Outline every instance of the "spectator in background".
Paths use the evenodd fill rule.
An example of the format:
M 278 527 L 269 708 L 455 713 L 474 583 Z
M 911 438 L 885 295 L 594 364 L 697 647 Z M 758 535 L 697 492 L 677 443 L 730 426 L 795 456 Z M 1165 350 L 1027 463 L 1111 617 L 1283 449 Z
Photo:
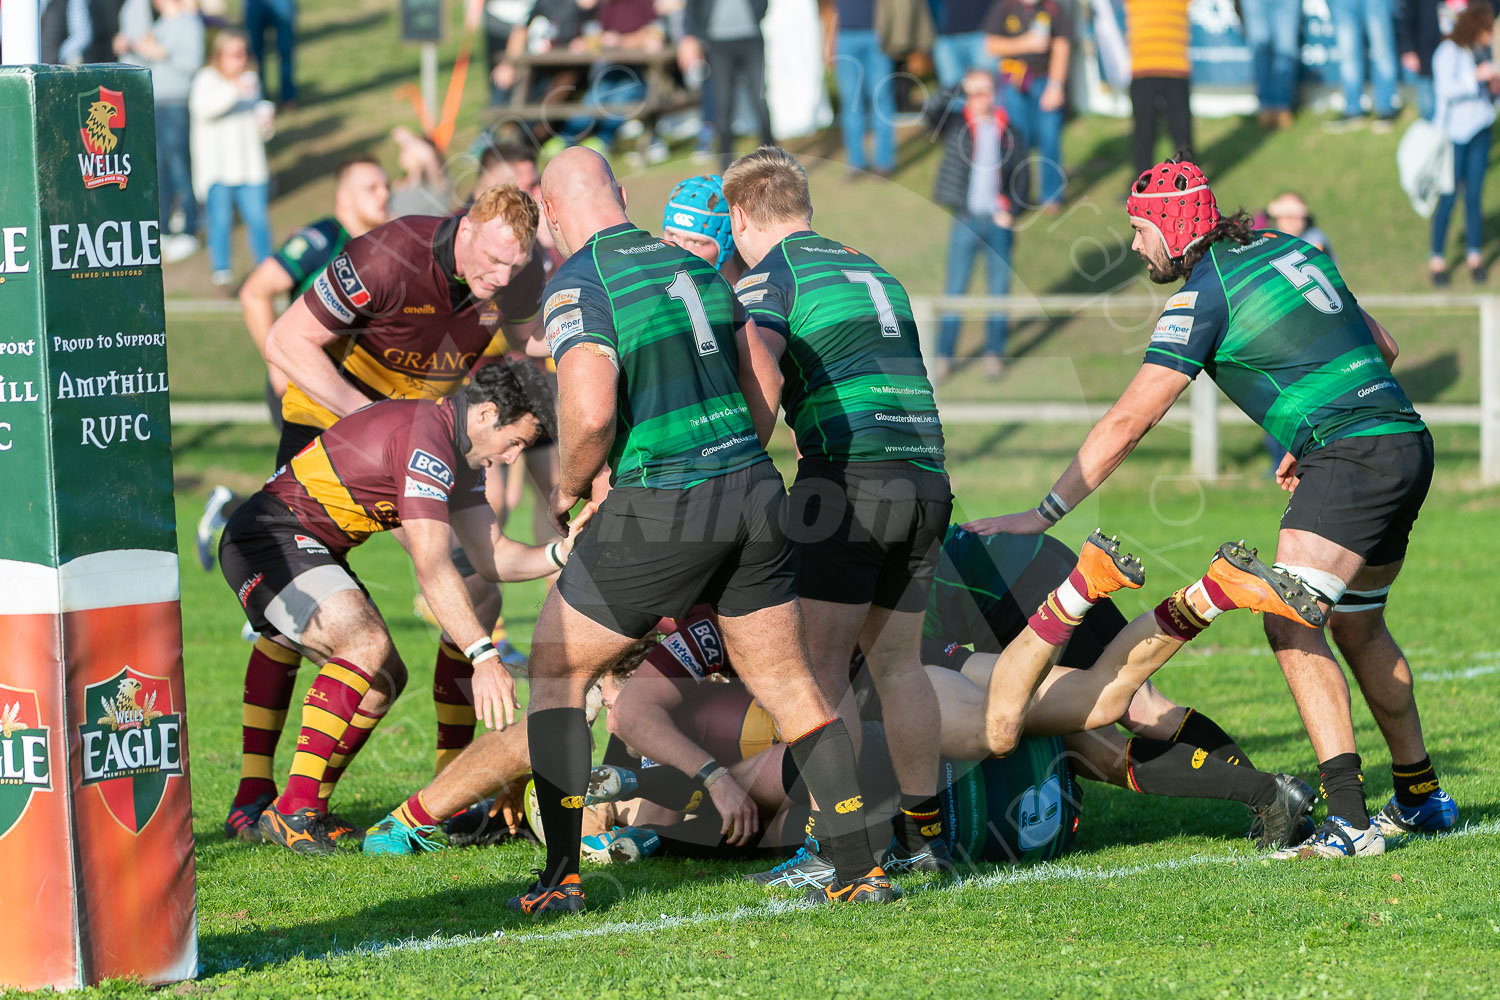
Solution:
M 269 84 L 266 54 L 265 36 L 268 28 L 275 31 L 276 50 L 280 85 L 277 103 L 283 108 L 294 108 L 297 100 L 294 68 L 295 26 L 298 0 L 245 0 L 245 30 L 248 36 L 252 56 L 261 73 L 263 91 L 269 94 Z
M 93 40 L 93 28 L 89 13 L 88 0 L 42 0 L 40 9 L 39 40 L 41 62 L 47 64 L 80 65 Z
M 1500 84 L 1495 65 L 1488 59 L 1493 37 L 1494 12 L 1485 0 L 1474 0 L 1456 19 L 1452 32 L 1435 50 L 1432 63 L 1437 120 L 1454 144 L 1454 192 L 1441 196 L 1431 221 L 1431 255 L 1428 268 L 1434 285 L 1448 284 L 1445 249 L 1449 219 L 1460 187 L 1464 190 L 1466 262 L 1475 285 L 1487 280 L 1482 256 L 1483 238 L 1482 188 L 1488 166 L 1492 124 L 1495 119 L 1494 95 Z
M 587 106 L 598 111 L 594 117 L 572 120 L 564 126 L 563 135 L 566 140 L 574 142 L 591 133 L 600 152 L 608 153 L 622 125 L 635 116 L 633 109 L 638 108 L 648 92 L 640 66 L 611 63 L 604 57 L 590 69 L 588 89 L 581 99 Z M 665 32 L 652 0 L 601 0 L 597 10 L 598 33 L 592 37 L 599 48 L 606 50 L 621 49 L 648 52 L 662 51 L 665 41 Z M 666 159 L 665 145 L 653 142 L 653 156 Z M 617 111 L 605 112 L 605 108 L 626 108 L 625 118 Z
M 437 149 L 429 138 L 415 133 L 403 126 L 396 126 L 390 133 L 391 140 L 396 144 L 398 164 L 404 175 L 390 187 L 389 209 L 392 219 L 410 215 L 427 216 L 446 216 L 451 209 L 452 187 Z
M 1192 149 L 1192 119 L 1190 105 L 1190 80 L 1188 0 L 1125 0 L 1128 38 L 1132 68 L 1131 97 L 1134 123 L 1133 136 L 1133 160 L 1138 175 L 1159 161 L 1155 151 L 1161 118 L 1165 117 L 1174 152 L 1186 152 Z
M 1259 107 L 1258 123 L 1264 128 L 1285 128 L 1292 123 L 1297 94 L 1297 78 L 1301 60 L 1300 35 L 1302 16 L 1302 0 L 1242 0 L 1242 17 L 1246 43 L 1251 51 L 1252 70 Z
M 984 25 L 992 0 L 947 0 L 942 5 L 932 55 L 940 89 L 951 90 L 958 88 L 965 74 L 972 69 L 994 70 L 997 61 L 987 52 Z
M 1464 0 L 1407 0 L 1401 5 L 1397 28 L 1397 40 L 1402 67 L 1415 76 L 1419 114 L 1425 119 L 1433 121 L 1435 108 L 1433 90 L 1432 58 L 1437 45 L 1452 32 L 1457 15 L 1465 6 Z
M 949 243 L 944 291 L 946 295 L 966 295 L 977 257 L 984 255 L 989 295 L 1007 295 L 1010 289 L 1012 249 L 1013 199 L 1025 172 L 1024 150 L 1009 122 L 1007 113 L 995 103 L 995 76 L 984 70 L 969 70 L 962 78 L 963 110 L 953 111 L 954 91 L 944 91 L 928 102 L 923 113 L 944 145 L 932 198 L 953 213 Z M 1010 320 L 1003 313 L 988 317 L 983 355 L 986 375 L 1001 376 Z M 940 381 L 948 375 L 954 357 L 959 333 L 959 317 L 951 314 L 942 316 L 933 368 L 933 377 Z
M 858 177 L 867 167 L 865 140 L 866 133 L 873 134 L 873 173 L 888 177 L 894 170 L 896 162 L 895 109 L 891 59 L 882 50 L 875 28 L 875 0 L 836 0 L 836 29 L 834 33 L 833 67 L 839 92 L 839 116 L 846 160 L 852 177 Z
M 189 97 L 194 76 L 204 63 L 204 28 L 192 0 L 155 0 L 154 6 L 159 16 L 148 32 L 132 39 L 123 34 L 116 36 L 113 48 L 123 61 L 145 65 L 151 72 L 156 116 L 156 144 L 163 260 L 170 263 L 187 258 L 197 251 L 198 211 L 191 173 Z M 181 232 L 169 235 L 174 204 L 183 213 Z
M 1066 179 L 1061 158 L 1061 137 L 1071 45 L 1071 21 L 1057 0 L 996 0 L 985 23 L 988 53 L 999 58 L 1000 75 L 1006 84 L 1002 95 L 1004 107 L 1025 148 L 1040 156 L 1041 209 L 1049 214 L 1060 211 L 1065 192 Z M 1031 196 L 1029 169 L 1021 187 L 1019 209 L 1038 204 Z
M 255 264 L 271 253 L 267 200 L 269 173 L 264 145 L 274 124 L 274 107 L 262 99 L 259 78 L 250 61 L 247 36 L 237 30 L 223 30 L 215 36 L 207 64 L 195 74 L 189 93 L 190 137 L 194 192 L 206 206 L 208 244 L 214 286 L 225 287 L 232 281 L 230 240 L 235 210 L 239 214 Z
M 688 0 L 685 10 L 684 35 L 679 47 L 679 63 L 689 67 L 706 63 L 706 85 L 712 89 L 713 124 L 722 166 L 726 168 L 733 159 L 735 87 L 742 80 L 749 94 L 756 118 L 760 146 L 773 144 L 769 110 L 766 100 L 764 75 L 765 55 L 761 22 L 767 10 L 767 0 Z
M 1330 0 L 1329 6 L 1335 27 L 1340 78 L 1345 107 L 1338 117 L 1327 122 L 1325 127 L 1331 132 L 1343 132 L 1357 127 L 1364 122 L 1362 102 L 1368 60 L 1369 74 L 1373 82 L 1373 112 L 1372 131 L 1390 132 L 1396 115 L 1397 60 L 1394 36 L 1394 13 L 1391 0 Z
M 494 88 L 508 95 L 519 79 L 515 60 L 526 54 L 538 55 L 557 49 L 581 48 L 584 44 L 583 27 L 598 0 L 535 0 L 523 20 L 512 29 L 506 43 L 505 51 L 492 70 L 491 81 Z M 529 102 L 572 101 L 580 77 L 575 69 L 531 72 L 525 101 Z M 549 123 L 536 121 L 514 121 L 524 132 L 538 138 L 551 130 Z

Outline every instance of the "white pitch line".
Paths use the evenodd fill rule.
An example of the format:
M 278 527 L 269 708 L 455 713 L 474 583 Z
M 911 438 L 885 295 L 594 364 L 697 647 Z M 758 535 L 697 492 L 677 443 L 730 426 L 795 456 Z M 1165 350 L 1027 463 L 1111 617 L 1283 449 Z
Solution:
M 1500 673 L 1500 661 L 1476 665 L 1468 668 L 1454 670 L 1432 671 L 1419 672 L 1415 676 L 1417 680 L 1431 682 L 1454 680 L 1465 680 L 1496 673 Z
M 615 921 L 588 928 L 544 932 L 472 934 L 367 942 L 347 947 L 335 947 L 313 955 L 301 950 L 287 954 L 267 951 L 259 955 L 215 959 L 202 964 L 199 975 L 228 971 L 258 962 L 283 962 L 300 956 L 323 961 L 344 957 L 382 958 L 395 955 L 441 951 L 487 944 L 568 941 L 631 934 L 648 934 L 714 923 L 734 923 L 777 916 L 810 908 L 813 904 L 798 900 L 773 899 L 761 905 L 740 907 L 730 911 L 672 916 L 664 914 L 655 919 L 642 921 Z M 1072 881 L 1103 882 L 1157 872 L 1263 860 L 1267 854 L 1241 852 L 1222 855 L 1199 855 L 1107 869 L 1092 869 L 1073 864 L 1043 863 L 1026 868 L 1002 870 L 910 892 L 912 898 L 967 889 Z M 1500 834 L 1500 819 L 1465 826 L 1442 836 L 1444 840 L 1477 835 Z

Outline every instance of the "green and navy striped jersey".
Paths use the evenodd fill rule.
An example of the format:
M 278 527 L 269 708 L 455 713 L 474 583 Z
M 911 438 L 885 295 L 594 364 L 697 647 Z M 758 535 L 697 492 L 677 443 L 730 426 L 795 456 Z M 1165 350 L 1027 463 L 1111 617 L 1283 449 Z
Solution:
M 1194 376 L 1205 369 L 1227 396 L 1297 458 L 1335 439 L 1416 431 L 1425 427 L 1381 356 L 1360 307 L 1328 255 L 1311 244 L 1277 231 L 1261 230 L 1245 245 L 1219 241 L 1204 255 L 1178 293 L 1171 296 L 1153 332 L 1144 360 Z
M 343 249 L 351 238 L 337 218 L 330 216 L 297 230 L 272 256 L 294 282 L 290 295 L 293 300 L 301 296 L 316 278 Z
M 1014 635 L 996 633 L 998 622 L 1017 603 L 1011 589 L 1040 555 L 1045 544 L 1063 550 L 1068 565 L 1077 558 L 1066 546 L 1047 535 L 1022 536 L 1002 533 L 986 536 L 967 531 L 954 523 L 946 531 L 935 572 L 924 621 L 923 637 L 974 646 L 977 651 L 1002 651 Z M 1030 614 L 1029 607 L 1019 613 Z
M 759 327 L 787 340 L 781 366 L 785 379 L 782 403 L 802 456 L 837 464 L 882 461 L 906 461 L 941 472 L 944 440 L 933 392 L 922 359 L 908 294 L 898 281 L 870 257 L 807 230 L 787 237 L 737 283 L 734 290 Z
M 614 361 L 618 374 L 616 431 L 608 460 L 613 472 L 612 485 L 681 489 L 770 460 L 760 444 L 738 382 L 739 364 L 736 331 L 748 321 L 744 310 L 712 265 L 625 222 L 597 233 L 552 273 L 544 309 L 548 347 L 556 361 L 578 345 L 594 344 Z

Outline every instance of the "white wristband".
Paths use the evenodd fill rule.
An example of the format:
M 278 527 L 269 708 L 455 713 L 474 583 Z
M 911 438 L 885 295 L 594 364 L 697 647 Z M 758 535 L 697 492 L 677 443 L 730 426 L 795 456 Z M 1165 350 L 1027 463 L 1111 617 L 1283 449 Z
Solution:
M 493 658 L 498 659 L 500 655 L 497 649 L 492 646 L 484 650 L 471 660 L 471 664 L 476 666 L 487 659 Z
M 565 566 L 565 561 L 561 556 L 561 547 L 559 542 L 551 542 L 546 547 L 546 554 L 548 558 L 556 568 L 560 569 Z

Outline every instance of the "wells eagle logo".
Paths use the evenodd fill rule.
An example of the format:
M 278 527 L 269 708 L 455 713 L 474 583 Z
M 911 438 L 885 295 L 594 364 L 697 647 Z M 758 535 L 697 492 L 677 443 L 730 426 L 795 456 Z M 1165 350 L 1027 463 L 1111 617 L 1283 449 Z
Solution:
M 14 688 L 0 683 L 0 838 L 4 837 L 23 817 L 36 793 L 51 791 L 49 729 L 42 725 L 38 698 L 34 691 Z
M 79 96 L 80 129 L 84 151 L 78 155 L 79 168 L 86 189 L 114 184 L 123 189 L 131 172 L 130 153 L 119 150 L 126 121 L 126 107 L 123 93 L 101 87 Z
M 85 719 L 78 727 L 82 753 L 82 785 L 96 785 L 110 814 L 131 833 L 139 833 L 156 814 L 169 780 L 184 773 L 183 717 L 174 711 L 173 694 L 167 678 L 148 675 L 127 666 L 113 677 L 87 687 L 83 700 Z

